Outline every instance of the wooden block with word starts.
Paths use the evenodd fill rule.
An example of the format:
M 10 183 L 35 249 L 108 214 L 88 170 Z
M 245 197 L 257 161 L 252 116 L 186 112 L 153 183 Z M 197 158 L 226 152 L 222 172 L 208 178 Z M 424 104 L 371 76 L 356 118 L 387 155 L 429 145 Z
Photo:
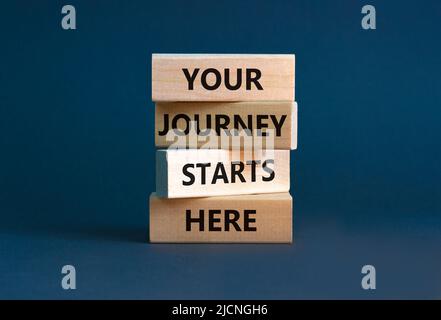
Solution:
M 176 198 L 182 198 L 212 196 L 244 194 L 288 192 L 290 188 L 290 150 L 238 150 L 204 149 L 169 149 L 167 150 L 157 150 L 156 157 L 156 191 L 159 197 Z
M 237 242 L 258 243 L 292 243 L 292 198 L 289 193 L 213 197 L 190 199 L 171 199 L 159 198 L 154 192 L 150 197 L 150 242 L 170 243 L 222 242 L 233 243 Z
M 295 56 L 290 54 L 283 55 L 245 54 L 152 54 L 152 101 L 252 101 L 263 100 L 294 101 L 294 76 Z
M 156 103 L 155 126 L 155 143 L 157 147 L 188 148 L 192 149 L 199 148 L 224 149 L 249 148 L 284 149 L 297 149 L 297 102 L 280 102 L 274 101 L 272 102 L 170 102 Z

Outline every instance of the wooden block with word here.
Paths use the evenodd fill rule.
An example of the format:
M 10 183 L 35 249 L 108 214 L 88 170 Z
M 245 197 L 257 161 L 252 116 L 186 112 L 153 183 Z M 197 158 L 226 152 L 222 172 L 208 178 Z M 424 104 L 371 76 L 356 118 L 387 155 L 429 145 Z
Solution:
M 252 148 L 283 149 L 297 149 L 297 102 L 258 102 L 164 102 L 156 103 L 155 124 L 155 143 L 157 147 L 162 148 L 170 147 L 177 148 L 206 148 L 219 149 Z
M 152 54 L 152 101 L 256 101 L 261 100 L 294 101 L 294 90 L 295 56 L 291 54 L 280 55 L 250 54 Z
M 153 193 L 150 197 L 150 242 L 163 243 L 195 243 L 200 242 L 205 243 L 214 242 L 239 243 L 292 243 L 292 222 L 293 218 L 292 209 L 292 198 L 289 193 L 262 194 L 256 195 L 227 196 L 187 199 L 171 199 L 161 198 Z
M 288 192 L 290 188 L 290 150 L 243 150 L 199 149 L 163 149 L 156 152 L 156 191 L 159 197 L 178 198 L 246 194 L 265 193 Z

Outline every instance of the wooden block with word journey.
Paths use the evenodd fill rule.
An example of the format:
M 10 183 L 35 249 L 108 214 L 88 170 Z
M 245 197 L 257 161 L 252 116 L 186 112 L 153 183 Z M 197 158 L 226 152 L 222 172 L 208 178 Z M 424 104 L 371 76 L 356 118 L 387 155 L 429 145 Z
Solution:
M 199 149 L 165 149 L 156 151 L 156 191 L 159 197 L 178 198 L 245 194 L 287 192 L 290 188 L 290 150 L 243 150 Z
M 250 101 L 265 100 L 294 101 L 294 90 L 295 56 L 290 54 L 282 55 L 247 54 L 243 55 L 239 54 L 152 54 L 152 101 Z
M 168 102 L 156 103 L 155 126 L 155 143 L 157 147 L 189 148 L 193 149 L 198 148 L 225 149 L 250 148 L 285 149 L 297 149 L 297 102 L 258 102 Z
M 292 243 L 292 198 L 289 193 L 282 193 L 251 195 L 213 197 L 189 199 L 169 199 L 161 198 L 153 193 L 150 197 L 150 242 L 170 242 L 175 243 L 179 242 L 190 243 L 201 242 L 205 243 L 212 242 L 227 242 L 232 243 L 237 242 L 260 243 Z

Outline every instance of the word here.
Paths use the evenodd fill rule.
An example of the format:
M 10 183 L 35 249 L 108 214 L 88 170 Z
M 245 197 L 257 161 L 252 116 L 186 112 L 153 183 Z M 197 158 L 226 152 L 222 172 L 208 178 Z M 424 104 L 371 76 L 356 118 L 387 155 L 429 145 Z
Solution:
M 154 193 L 150 196 L 150 242 L 231 242 L 276 243 L 292 243 L 292 198 L 289 193 L 282 193 L 251 195 L 211 197 L 191 199 L 162 199 Z

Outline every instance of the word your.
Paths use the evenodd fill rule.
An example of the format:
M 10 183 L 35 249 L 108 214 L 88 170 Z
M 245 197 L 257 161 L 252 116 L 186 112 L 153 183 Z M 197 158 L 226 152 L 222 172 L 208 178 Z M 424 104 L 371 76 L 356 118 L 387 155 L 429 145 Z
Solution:
M 220 179 L 224 183 L 236 183 L 237 179 L 242 182 L 246 182 L 246 179 L 243 173 L 245 166 L 251 166 L 251 171 L 248 170 L 251 182 L 256 182 L 256 176 L 257 166 L 261 164 L 261 160 L 250 160 L 245 162 L 239 161 L 235 161 L 231 162 L 231 169 L 228 175 L 223 162 L 217 162 L 214 172 L 210 181 L 211 184 L 216 184 Z M 194 174 L 189 169 L 199 169 L 200 173 L 200 179 L 199 183 L 203 185 L 207 184 L 207 168 L 211 167 L 211 163 L 188 163 L 183 166 L 182 171 L 185 176 L 190 179 L 187 181 L 183 180 L 182 183 L 185 186 L 190 186 L 194 184 L 196 179 Z M 275 171 L 267 165 L 274 164 L 274 159 L 267 159 L 262 164 L 261 169 L 266 172 L 269 176 L 262 176 L 262 181 L 267 182 L 272 181 L 275 177 Z
M 220 71 L 214 68 L 208 68 L 201 72 L 200 82 L 203 88 L 207 90 L 216 90 L 221 86 L 222 82 L 222 76 Z M 259 80 L 261 77 L 261 72 L 259 69 L 251 68 L 247 68 L 245 71 L 245 78 L 246 90 L 252 90 L 252 83 L 259 90 L 263 90 L 263 88 L 259 82 Z M 230 80 L 230 69 L 226 68 L 224 71 L 224 84 L 227 89 L 234 91 L 240 89 L 242 85 L 242 75 L 243 71 L 242 68 L 237 69 L 236 74 L 236 79 L 235 84 L 232 84 Z M 188 83 L 188 90 L 194 90 L 194 83 L 201 68 L 196 68 L 191 72 L 186 68 L 182 69 Z M 215 79 L 214 83 L 210 84 L 208 83 L 207 79 L 211 74 Z
M 256 210 L 244 210 L 243 215 L 243 227 L 242 229 L 238 222 L 240 217 L 239 211 L 231 209 L 227 209 L 222 212 L 222 210 L 210 209 L 208 212 L 208 231 L 230 231 L 231 225 L 237 231 L 257 231 L 257 227 L 251 226 L 251 224 L 256 222 L 256 219 L 250 216 L 256 214 Z M 199 217 L 194 218 L 191 214 L 191 210 L 187 209 L 186 212 L 186 231 L 192 231 L 192 223 L 195 223 L 199 225 L 199 231 L 205 231 L 205 211 L 202 209 L 199 210 Z M 215 217 L 223 213 L 224 217 L 224 222 L 222 227 L 221 223 L 221 218 Z
M 218 114 L 212 115 L 208 113 L 205 117 L 205 127 L 201 128 L 201 118 L 199 114 L 194 114 L 194 122 L 187 114 L 176 114 L 171 120 L 169 114 L 164 114 L 163 120 L 164 128 L 157 133 L 161 136 L 165 136 L 172 129 L 175 134 L 180 136 L 187 135 L 190 133 L 191 128 L 195 127 L 196 133 L 203 136 L 211 134 L 209 129 L 214 129 L 217 135 L 220 136 L 222 129 L 228 135 L 236 135 L 240 134 L 236 131 L 240 129 L 252 135 L 253 130 L 257 130 L 258 135 L 267 136 L 268 133 L 261 130 L 269 127 L 268 122 L 272 123 L 275 129 L 276 136 L 280 138 L 282 128 L 288 115 L 283 115 L 279 118 L 275 115 L 259 114 L 254 117 L 248 114 L 247 119 L 243 119 L 241 116 L 236 114 L 231 117 L 225 114 Z M 183 129 L 179 129 L 179 124 L 183 124 Z

